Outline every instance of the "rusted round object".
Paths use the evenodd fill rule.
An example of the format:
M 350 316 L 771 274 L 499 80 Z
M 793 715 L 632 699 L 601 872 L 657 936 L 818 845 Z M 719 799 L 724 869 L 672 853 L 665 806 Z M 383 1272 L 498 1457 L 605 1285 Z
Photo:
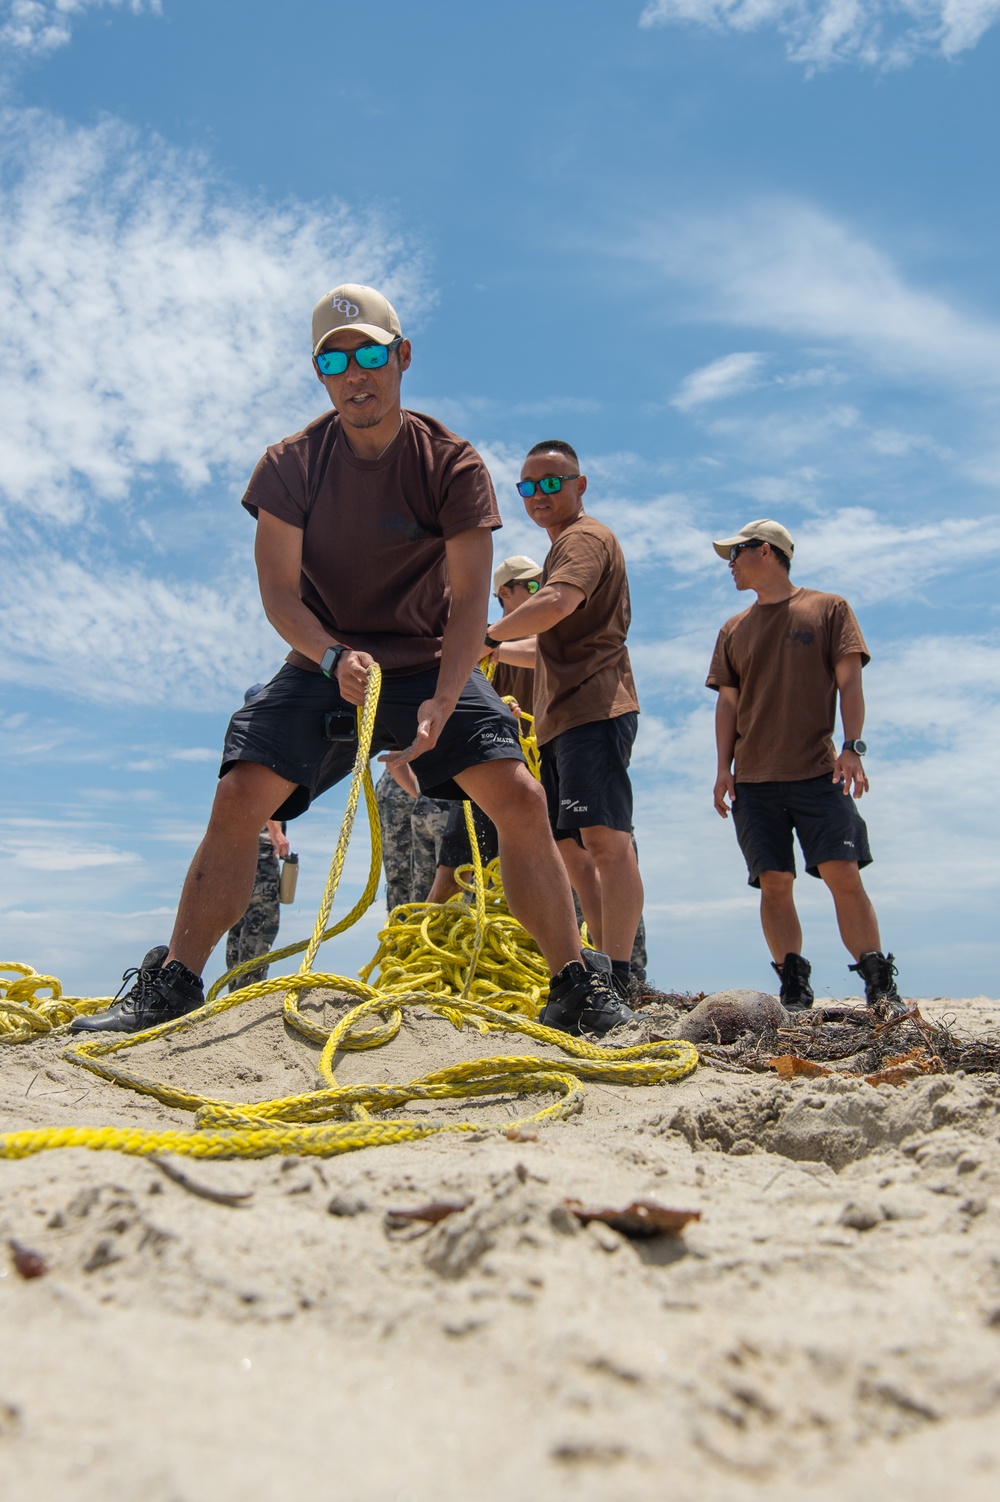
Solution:
M 769 1024 L 786 1024 L 789 1020 L 789 1015 L 775 996 L 753 990 L 728 990 L 707 996 L 689 1013 L 682 1019 L 673 1036 L 695 1043 L 732 1043 L 743 1033 L 759 1034 Z

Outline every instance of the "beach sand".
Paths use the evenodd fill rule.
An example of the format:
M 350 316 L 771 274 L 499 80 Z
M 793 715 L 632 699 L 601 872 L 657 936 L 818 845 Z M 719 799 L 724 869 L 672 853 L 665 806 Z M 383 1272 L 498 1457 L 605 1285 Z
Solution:
M 928 1076 L 899 1088 L 834 1077 L 786 1081 L 703 1066 L 682 1082 L 641 1089 L 588 1083 L 583 1112 L 519 1142 L 498 1134 L 450 1135 L 328 1158 L 168 1162 L 198 1186 L 252 1197 L 233 1206 L 204 1200 L 143 1159 L 77 1149 L 0 1163 L 0 1487 L 4 1502 L 284 1502 L 317 1496 L 381 1502 L 559 1502 L 559 1498 L 731 1502 L 995 1498 L 1000 1494 L 1000 1082 L 996 1074 Z M 283 1026 L 269 997 L 126 1056 L 131 1068 L 239 1102 L 315 1088 L 317 1051 Z M 64 1038 L 52 1037 L 0 1053 L 0 1132 L 56 1124 L 191 1125 L 189 1116 L 102 1081 L 63 1060 Z M 474 1055 L 530 1051 L 524 1040 L 485 1038 L 418 1009 L 388 1047 L 338 1061 L 339 1081 L 406 1079 Z M 632 1242 L 600 1221 L 583 1228 L 563 1201 L 619 1207 L 638 1197 L 701 1215 L 679 1235 Z M 1000 1036 L 1000 1002 L 978 999 L 920 1004 L 970 1036 Z M 486 1100 L 412 1109 L 414 1115 L 497 1123 L 527 1115 L 526 1103 Z M 447 1199 L 467 1206 L 434 1225 L 387 1222 L 387 1214 Z M 10 1239 L 43 1257 L 47 1273 L 27 1280 L 15 1268 Z

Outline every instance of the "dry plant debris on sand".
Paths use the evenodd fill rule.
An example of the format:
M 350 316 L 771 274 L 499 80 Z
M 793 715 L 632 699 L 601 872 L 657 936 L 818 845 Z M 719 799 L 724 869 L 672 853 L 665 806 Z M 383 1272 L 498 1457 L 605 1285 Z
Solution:
M 705 1066 L 683 1081 L 652 1088 L 588 1084 L 583 1111 L 571 1120 L 514 1132 L 435 1137 L 326 1160 L 152 1161 L 73 1149 L 0 1165 L 0 1490 L 6 1502 L 49 1497 L 84 1502 L 278 1502 L 311 1493 L 379 1502 L 561 1502 L 561 1498 L 716 1502 L 994 1500 L 1000 1474 L 1000 1002 L 934 1002 L 883 1032 L 871 1018 L 777 1021 L 728 1043 L 701 1041 Z M 315 1087 L 317 1051 L 286 1030 L 267 999 L 141 1049 L 148 1072 L 198 1091 L 261 1100 Z M 61 1038 L 45 1038 L 5 1054 L 0 1081 L 0 1132 L 53 1124 L 189 1125 L 184 1114 L 86 1075 L 63 1061 Z M 496 1041 L 416 1010 L 391 1046 L 337 1061 L 342 1082 L 403 1079 L 496 1050 Z M 485 1127 L 524 1116 L 525 1101 L 412 1102 L 413 1117 L 480 1114 Z M 643 1204 L 693 1217 L 670 1233 L 633 1237 L 613 1219 Z M 678 997 L 650 999 L 639 1028 L 678 1032 L 694 1016 Z M 906 1083 L 865 1081 L 906 1055 L 914 1069 Z M 537 1051 L 511 1038 L 504 1050 Z

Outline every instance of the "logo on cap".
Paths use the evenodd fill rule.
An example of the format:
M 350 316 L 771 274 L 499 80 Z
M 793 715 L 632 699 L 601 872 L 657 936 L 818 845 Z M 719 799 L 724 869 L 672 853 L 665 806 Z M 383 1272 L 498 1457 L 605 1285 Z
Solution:
M 359 307 L 343 296 L 332 300 L 332 307 L 344 314 L 348 318 L 357 317 L 360 311 Z

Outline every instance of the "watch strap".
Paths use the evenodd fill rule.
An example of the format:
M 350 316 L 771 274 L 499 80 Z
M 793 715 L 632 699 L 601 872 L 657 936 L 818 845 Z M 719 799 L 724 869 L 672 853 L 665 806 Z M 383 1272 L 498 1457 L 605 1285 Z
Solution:
M 330 679 L 334 677 L 340 658 L 347 649 L 344 645 L 338 645 L 326 649 L 320 662 L 320 669 L 325 676 Z

